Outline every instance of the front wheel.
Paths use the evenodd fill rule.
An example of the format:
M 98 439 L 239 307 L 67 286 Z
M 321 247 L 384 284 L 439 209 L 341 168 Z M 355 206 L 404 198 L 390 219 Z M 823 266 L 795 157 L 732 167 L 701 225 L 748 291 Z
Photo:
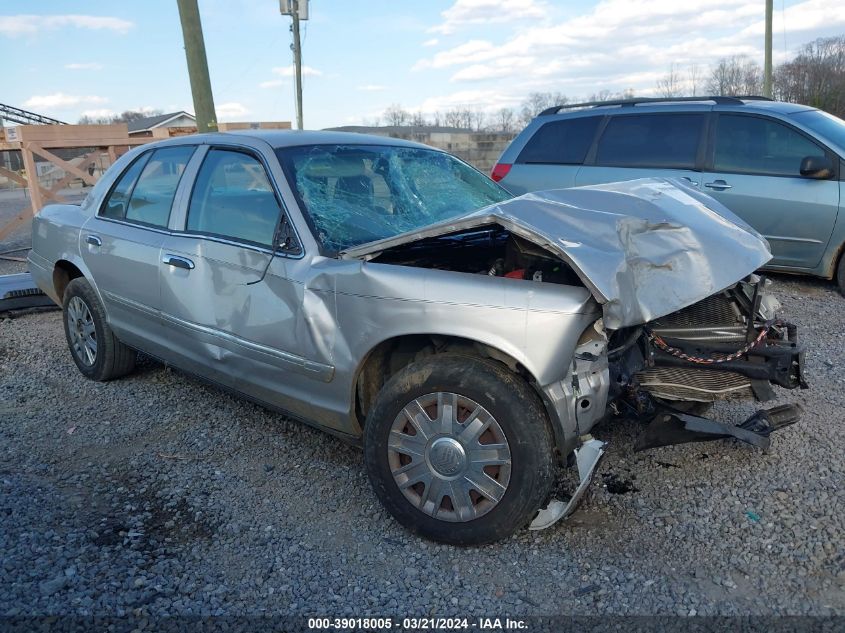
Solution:
M 105 312 L 93 288 L 85 278 L 76 278 L 69 283 L 66 289 L 63 302 L 65 334 L 72 357 L 81 373 L 88 378 L 97 381 L 105 381 L 125 375 L 135 368 L 136 352 L 119 341 L 112 331 L 106 319 Z
M 494 362 L 470 356 L 443 353 L 411 364 L 394 375 L 381 390 L 364 428 L 365 459 L 369 477 L 379 499 L 393 516 L 406 527 L 429 539 L 458 545 L 478 545 L 502 539 L 528 524 L 550 496 L 554 478 L 553 440 L 545 411 L 539 398 L 522 378 Z
M 840 259 L 839 264 L 837 268 L 836 281 L 838 285 L 840 291 L 845 297 L 845 254 L 844 252 Z

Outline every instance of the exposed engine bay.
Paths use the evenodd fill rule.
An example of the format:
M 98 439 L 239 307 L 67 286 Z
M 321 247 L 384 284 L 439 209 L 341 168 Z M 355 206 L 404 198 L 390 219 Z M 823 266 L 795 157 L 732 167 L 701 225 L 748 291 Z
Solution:
M 768 281 L 754 274 L 699 302 L 646 323 L 602 332 L 607 338 L 606 353 L 609 372 L 608 414 L 650 420 L 665 406 L 683 413 L 695 410 L 696 403 L 708 403 L 720 400 L 769 400 L 775 397 L 772 384 L 786 388 L 807 387 L 802 375 L 803 350 L 798 341 L 796 327 L 777 318 L 778 302 L 767 290 Z M 585 286 L 570 266 L 548 250 L 497 225 L 423 239 L 384 250 L 372 259 L 376 262 L 518 279 L 534 283 L 551 283 L 578 286 Z M 578 348 L 574 364 L 590 355 Z

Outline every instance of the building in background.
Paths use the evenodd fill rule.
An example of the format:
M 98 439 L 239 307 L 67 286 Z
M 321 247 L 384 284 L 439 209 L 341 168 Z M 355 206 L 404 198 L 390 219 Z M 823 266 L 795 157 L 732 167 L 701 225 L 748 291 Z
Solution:
M 172 133 L 182 130 L 190 130 L 180 133 L 187 134 L 196 132 L 196 120 L 195 116 L 184 111 L 175 112 L 136 119 L 127 123 L 130 137 L 148 137 L 163 138 L 180 135 L 179 133 Z

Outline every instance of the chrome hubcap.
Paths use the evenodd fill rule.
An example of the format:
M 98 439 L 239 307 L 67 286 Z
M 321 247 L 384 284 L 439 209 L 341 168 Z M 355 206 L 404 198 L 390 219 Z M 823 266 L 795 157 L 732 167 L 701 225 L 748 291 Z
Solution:
M 470 398 L 454 393 L 438 392 L 419 397 L 406 405 L 393 421 L 388 442 L 388 461 L 395 482 L 406 498 L 420 510 L 437 519 L 455 522 L 470 521 L 486 514 L 499 503 L 508 487 L 511 471 L 511 455 L 508 442 L 500 425 L 486 409 Z
M 80 297 L 74 296 L 69 300 L 66 316 L 71 348 L 75 356 L 86 366 L 92 366 L 96 360 L 97 349 L 96 332 L 92 316 L 88 307 Z

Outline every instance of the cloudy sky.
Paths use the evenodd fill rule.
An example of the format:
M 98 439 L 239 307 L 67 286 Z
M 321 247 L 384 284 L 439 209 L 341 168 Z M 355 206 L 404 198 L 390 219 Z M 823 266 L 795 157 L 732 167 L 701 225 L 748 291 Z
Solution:
M 558 91 L 575 97 L 630 88 L 643 95 L 655 93 L 656 83 L 673 63 L 683 77 L 692 64 L 703 70 L 721 56 L 744 53 L 762 62 L 764 0 L 580 0 L 311 0 L 310 19 L 304 24 L 305 124 L 312 128 L 374 121 L 392 103 L 426 113 L 466 105 L 491 111 L 520 103 L 531 91 Z M 192 108 L 176 1 L 117 2 L 102 0 L 4 0 L 0 8 L 0 59 L 4 60 L 0 102 L 74 122 L 82 115 L 105 115 L 129 109 L 154 108 L 169 111 Z M 276 0 L 199 0 L 214 93 L 219 120 L 291 120 L 294 116 L 289 19 L 280 15 Z M 845 34 L 845 3 L 840 0 L 774 0 L 774 49 L 776 62 L 792 55 L 804 43 L 821 36 Z

